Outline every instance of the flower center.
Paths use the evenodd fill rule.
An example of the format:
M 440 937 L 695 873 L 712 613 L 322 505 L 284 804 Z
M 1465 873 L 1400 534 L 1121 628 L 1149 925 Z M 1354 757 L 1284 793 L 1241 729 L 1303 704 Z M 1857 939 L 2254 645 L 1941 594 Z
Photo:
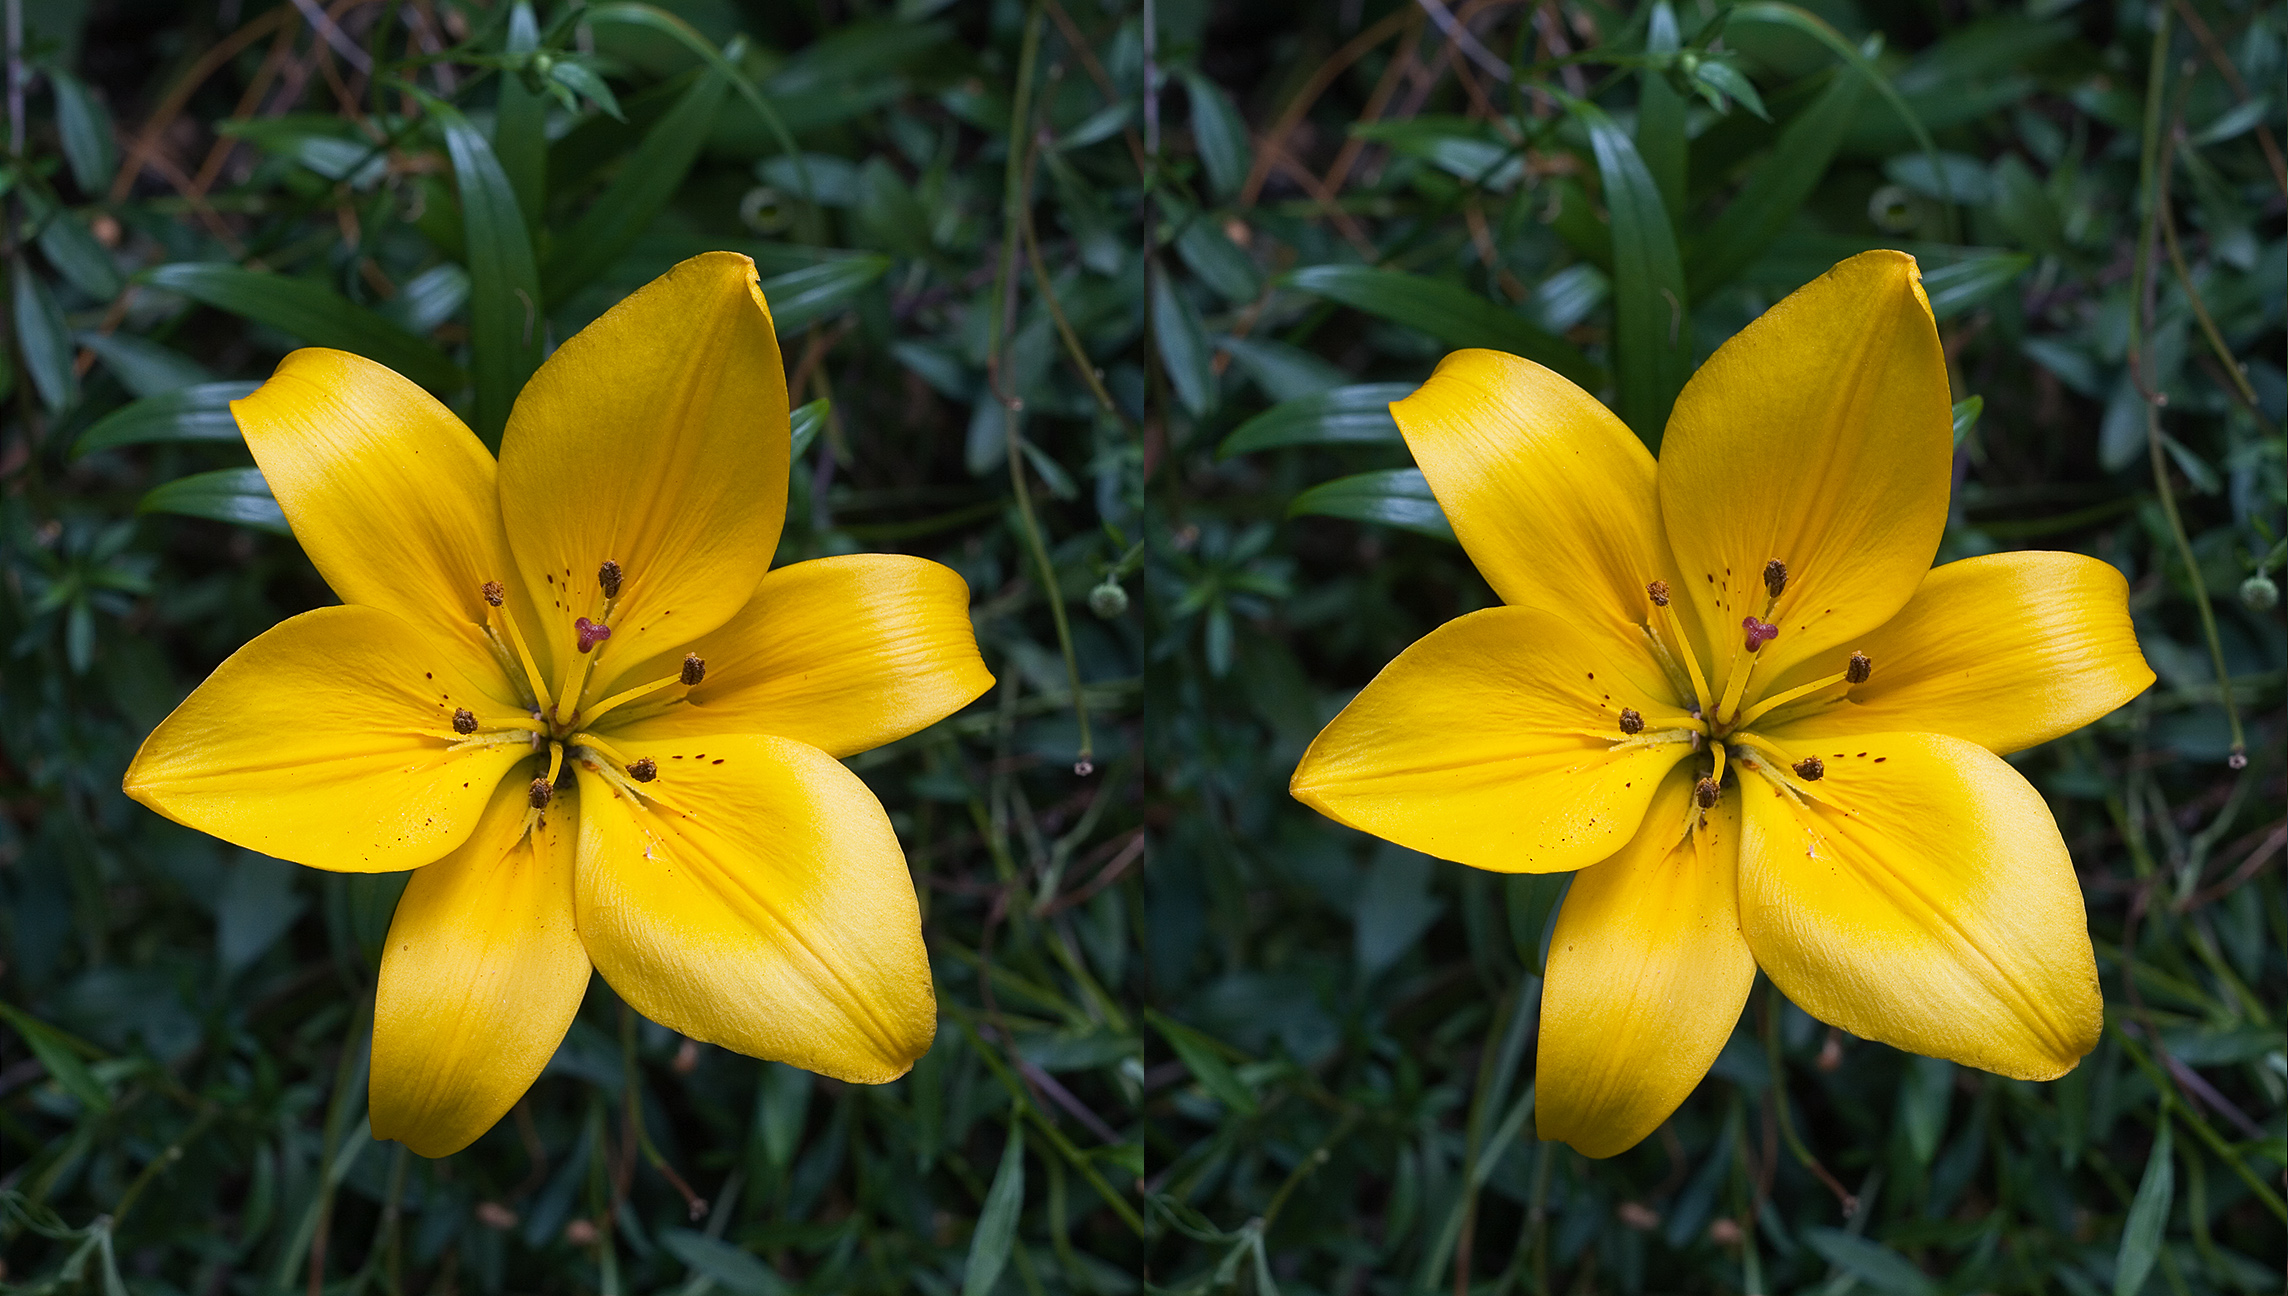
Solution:
M 605 601 L 597 617 L 576 616 L 571 626 L 577 652 L 560 665 L 559 677 L 552 689 L 507 603 L 507 587 L 497 579 L 481 587 L 487 614 L 481 628 L 499 666 L 516 689 L 529 718 L 485 722 L 465 708 L 452 717 L 451 750 L 516 743 L 529 744 L 535 756 L 546 755 L 546 772 L 531 781 L 527 830 L 540 820 L 562 782 L 567 757 L 598 773 L 633 798 L 639 785 L 654 782 L 660 770 L 652 758 L 630 760 L 591 729 L 606 715 L 641 702 L 636 713 L 621 716 L 622 723 L 687 703 L 689 690 L 704 681 L 707 663 L 695 653 L 686 653 L 676 673 L 604 696 L 592 698 L 599 660 L 613 635 L 613 620 L 627 576 L 619 562 L 606 559 L 599 568 L 597 586 Z
M 1790 581 L 1786 563 L 1775 557 L 1762 571 L 1768 597 L 1761 613 L 1743 617 L 1720 695 L 1714 690 L 1672 603 L 1670 586 L 1658 579 L 1647 583 L 1648 613 L 1639 626 L 1677 697 L 1696 721 L 1690 736 L 1695 753 L 1706 747 L 1708 768 L 1695 786 L 1695 802 L 1702 811 L 1715 805 L 1729 765 L 1763 774 L 1797 795 L 1824 776 L 1824 765 L 1816 755 L 1792 762 L 1774 745 L 1749 728 L 1770 716 L 1776 724 L 1796 720 L 1846 701 L 1852 688 L 1871 678 L 1873 661 L 1863 653 L 1853 652 L 1844 671 L 1769 695 L 1757 696 L 1751 685 L 1764 647 L 1781 635 L 1776 611 Z M 1639 744 L 1663 735 L 1645 735 L 1642 714 L 1625 707 L 1618 718 L 1622 744 Z

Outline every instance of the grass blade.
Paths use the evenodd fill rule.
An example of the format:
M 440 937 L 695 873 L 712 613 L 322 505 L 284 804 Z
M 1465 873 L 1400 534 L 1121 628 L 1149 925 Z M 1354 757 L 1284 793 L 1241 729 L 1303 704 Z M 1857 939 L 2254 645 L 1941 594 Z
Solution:
M 1637 149 L 1652 177 L 1666 210 L 1680 218 L 1686 209 L 1688 140 L 1685 117 L 1685 100 L 1670 84 L 1663 70 L 1649 67 L 1639 74 L 1640 87 L 1635 138 Z M 1673 54 L 1681 44 L 1674 9 L 1664 0 L 1653 6 L 1648 23 L 1645 49 L 1651 54 Z
M 1024 1197 L 1024 1127 L 1021 1109 L 1013 1107 L 1009 1121 L 1009 1136 L 973 1233 L 962 1288 L 962 1296 L 987 1296 L 994 1288 L 1014 1246 L 1016 1228 Z
M 2158 1259 L 2174 1196 L 2173 1127 L 2165 1110 L 2159 1120 L 2158 1132 L 2130 1208 L 2116 1260 L 2113 1296 L 2138 1296 Z
M 425 94 L 421 101 L 442 128 L 460 193 L 467 263 L 472 279 L 473 316 L 471 340 L 476 391 L 476 431 L 489 447 L 497 448 L 516 395 L 539 362 L 544 329 L 538 271 L 522 213 L 507 176 L 487 140 L 456 108 Z
M 1573 101 L 1570 109 L 1589 132 L 1610 215 L 1614 251 L 1615 343 L 1620 415 L 1656 451 L 1673 401 L 1690 373 L 1692 342 L 1687 290 L 1673 230 L 1654 177 L 1624 131 L 1602 110 L 1584 101 Z
M 546 190 L 547 138 L 545 128 L 548 98 L 527 88 L 522 77 L 514 70 L 502 69 L 495 112 L 494 149 L 529 226 L 538 226 Z M 540 30 L 529 0 L 520 0 L 511 10 L 504 53 L 511 56 L 528 55 L 540 48 Z
M 144 283 L 278 329 L 306 343 L 353 352 L 385 365 L 433 392 L 450 395 L 466 384 L 463 372 L 434 347 L 322 284 L 292 277 L 252 271 L 221 263 L 183 262 L 157 267 L 141 277 Z
M 1354 265 L 1319 265 L 1293 271 L 1280 280 L 1284 286 L 1311 293 L 1394 322 L 1417 328 L 1457 347 L 1488 347 L 1511 352 L 1542 364 L 1584 387 L 1601 387 L 1604 375 L 1569 343 L 1545 331 L 1527 319 L 1455 284 L 1394 271 Z
M 1287 516 L 1322 515 L 1389 526 L 1457 543 L 1451 527 L 1419 468 L 1405 468 L 1358 474 L 1323 483 L 1299 494 L 1288 506 Z
M 607 269 L 627 251 L 674 195 L 696 159 L 729 84 L 720 72 L 709 68 L 646 133 L 641 144 L 634 148 L 607 190 L 555 246 L 543 277 L 547 301 L 560 303 Z

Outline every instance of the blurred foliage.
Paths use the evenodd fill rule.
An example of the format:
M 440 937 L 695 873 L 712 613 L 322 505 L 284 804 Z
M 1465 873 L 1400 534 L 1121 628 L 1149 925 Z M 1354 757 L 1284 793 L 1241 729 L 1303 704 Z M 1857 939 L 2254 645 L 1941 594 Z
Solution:
M 1751 0 L 1733 5 L 1039 0 L 545 5 L 465 0 L 42 0 L 10 39 L 4 234 L 10 288 L 0 465 L 0 1018 L 0 1277 L 8 1291 L 906 1293 L 1773 1291 L 2199 1293 L 2278 1290 L 2287 1255 L 2283 726 L 2284 82 L 2288 13 L 2250 0 Z M 936 1047 L 904 1081 L 863 1090 L 695 1045 L 631 1016 L 599 981 L 548 1074 L 468 1152 L 432 1164 L 367 1136 L 362 1088 L 375 963 L 401 877 L 322 875 L 224 847 L 127 803 L 118 779 L 141 736 L 222 657 L 284 616 L 326 602 L 226 411 L 293 344 L 337 345 L 391 363 L 495 438 L 516 388 L 550 346 L 680 257 L 736 248 L 761 267 L 802 414 L 782 561 L 869 548 L 924 553 L 963 573 L 998 690 L 934 730 L 852 762 L 892 810 L 922 895 L 943 1013 Z M 1922 259 L 1961 399 L 1949 558 L 2030 545 L 2092 552 L 2122 568 L 2157 687 L 2092 729 L 2012 759 L 2048 795 L 2084 879 L 2109 1012 L 2099 1050 L 2058 1083 L 2016 1083 L 1841 1037 L 1761 988 L 1713 1074 L 1654 1139 L 1606 1163 L 1533 1142 L 1531 1051 L 1543 949 L 1564 879 L 1483 875 L 1359 837 L 1290 801 L 1287 776 L 1315 729 L 1400 648 L 1492 596 L 1463 557 L 1383 410 L 1455 345 L 1529 354 L 1597 390 L 1650 440 L 1691 366 L 1787 290 L 1875 245 Z

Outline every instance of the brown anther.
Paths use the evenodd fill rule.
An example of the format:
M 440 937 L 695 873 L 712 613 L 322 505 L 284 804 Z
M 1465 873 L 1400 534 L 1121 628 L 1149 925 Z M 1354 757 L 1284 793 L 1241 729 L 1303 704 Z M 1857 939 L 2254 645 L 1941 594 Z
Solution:
M 1697 782 L 1695 789 L 1695 799 L 1698 806 L 1702 809 L 1712 808 L 1716 803 L 1720 794 L 1720 786 L 1713 777 L 1704 777 Z
M 505 588 L 503 584 L 497 581 L 487 581 L 482 587 L 482 594 L 485 600 L 491 607 L 497 608 L 502 607 L 505 599 Z
M 452 727 L 457 734 L 466 735 L 474 733 L 478 727 L 477 717 L 470 711 L 463 708 L 455 711 L 452 721 Z
M 630 779 L 640 783 L 648 783 L 657 777 L 658 769 L 657 762 L 649 756 L 639 758 L 625 768 Z
M 1647 592 L 1652 601 L 1657 606 L 1666 608 L 1669 604 L 1670 589 L 1665 581 L 1656 579 L 1647 584 Z
M 1778 598 L 1784 590 L 1788 576 L 1788 570 L 1785 564 L 1776 558 L 1768 561 L 1763 573 L 1763 579 L 1770 597 L 1774 599 Z
M 598 575 L 599 586 L 607 599 L 616 599 L 620 592 L 623 576 L 622 567 L 614 560 L 606 559 L 601 564 Z
M 550 802 L 555 792 L 554 786 L 546 777 L 533 779 L 528 791 L 528 803 L 534 809 L 544 809 Z
M 1635 735 L 1643 732 L 1644 724 L 1641 714 L 1632 708 L 1623 708 L 1619 714 L 1618 720 L 1619 728 L 1624 734 Z
M 1845 674 L 1847 684 L 1856 685 L 1866 682 L 1871 676 L 1872 663 L 1870 658 L 1862 653 L 1854 652 L 1849 660 Z
M 1791 767 L 1797 776 L 1807 781 L 1817 781 L 1824 776 L 1824 761 L 1814 754 L 1794 763 Z
M 705 661 L 695 653 L 687 653 L 683 661 L 681 671 L 681 682 L 687 686 L 697 686 L 703 681 L 706 671 Z

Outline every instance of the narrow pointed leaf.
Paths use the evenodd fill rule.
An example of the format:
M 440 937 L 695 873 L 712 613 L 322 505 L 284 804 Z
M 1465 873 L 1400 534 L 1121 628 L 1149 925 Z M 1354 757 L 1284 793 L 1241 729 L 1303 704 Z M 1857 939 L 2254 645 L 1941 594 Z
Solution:
M 1835 1228 L 1815 1227 L 1805 1231 L 1804 1238 L 1814 1250 L 1838 1269 L 1885 1296 L 1938 1296 L 1939 1286 L 1904 1256 L 1888 1247 L 1864 1237 Z
M 114 299 L 122 290 L 125 282 L 109 250 L 100 243 L 75 213 L 53 209 L 41 226 L 38 241 L 42 254 L 64 279 L 86 296 L 100 300 Z
M 1692 335 L 1688 295 L 1674 233 L 1656 182 L 1627 135 L 1599 107 L 1577 100 L 1570 107 L 1590 135 L 1610 216 L 1614 253 L 1615 345 L 1620 414 L 1641 439 L 1656 450 L 1672 404 L 1691 371 Z
M 1788 122 L 1771 151 L 1738 194 L 1691 245 L 1687 260 L 1689 290 L 1697 299 L 1730 282 L 1777 238 L 1821 180 L 1855 119 L 1866 83 L 1862 78 L 1839 72 L 1817 99 Z
M 1020 1114 L 1012 1110 L 1007 1141 L 973 1233 L 962 1288 L 962 1296 L 990 1296 L 1010 1256 L 1024 1199 L 1024 1125 Z
M 60 307 L 48 285 L 19 257 L 13 265 L 13 316 L 19 350 L 43 404 L 51 412 L 59 412 L 77 403 L 79 392 L 71 335 Z
M 0 1002 L 0 1019 L 5 1019 L 23 1038 L 35 1056 L 58 1086 L 91 1109 L 100 1111 L 109 1108 L 109 1096 L 91 1073 L 67 1036 L 15 1007 Z
M 140 277 L 147 284 L 272 327 L 308 344 L 350 351 L 382 364 L 434 392 L 447 395 L 457 392 L 466 380 L 460 369 L 434 347 L 320 283 L 218 263 L 182 262 L 157 267 Z
M 161 485 L 146 494 L 137 506 L 138 513 L 170 513 L 242 525 L 286 536 L 292 532 L 259 469 L 247 467 L 198 474 Z
M 108 334 L 88 330 L 79 335 L 79 343 L 92 351 L 135 397 L 152 397 L 213 381 L 212 375 L 193 359 L 147 337 L 124 332 Z
M 67 72 L 51 69 L 45 72 L 54 90 L 57 130 L 67 164 L 80 191 L 91 197 L 101 195 L 108 187 L 117 164 L 111 116 L 85 83 Z
M 1404 398 L 1414 390 L 1413 384 L 1357 384 L 1285 401 L 1247 420 L 1220 444 L 1219 457 L 1294 445 L 1402 443 L 1401 434 L 1388 409 L 1390 403 Z
M 539 277 L 525 223 L 507 175 L 486 139 L 456 108 L 425 95 L 422 102 L 441 125 L 459 189 L 473 301 L 472 351 L 476 394 L 476 430 L 489 446 L 497 446 L 516 395 L 539 363 L 545 323 Z
M 1165 274 L 1154 275 L 1152 299 L 1154 332 L 1161 360 L 1181 405 L 1196 418 L 1206 415 L 1216 404 L 1216 380 L 1212 365 L 1212 352 L 1203 322 L 1188 300 L 1176 291 Z
M 546 191 L 547 136 L 546 131 L 547 97 L 528 88 L 517 71 L 504 69 L 500 74 L 492 145 L 527 223 L 536 227 Z M 505 51 L 509 56 L 528 55 L 540 48 L 539 27 L 530 0 L 520 0 L 510 11 Z
M 830 401 L 823 397 L 809 402 L 793 410 L 790 416 L 790 435 L 791 439 L 790 462 L 798 463 L 825 427 L 830 413 Z
M 1250 166 L 1250 149 L 1246 125 L 1223 91 L 1201 73 L 1189 71 L 1184 74 L 1189 100 L 1194 146 L 1207 173 L 1211 190 L 1219 200 L 1229 200 L 1240 191 Z
M 1321 484 L 1299 494 L 1288 506 L 1287 517 L 1316 514 L 1385 525 L 1456 543 L 1452 528 L 1419 469 L 1407 468 L 1357 474 Z
M 855 256 L 838 258 L 761 280 L 760 286 L 770 307 L 775 328 L 782 338 L 790 338 L 813 323 L 842 309 L 851 299 L 882 276 L 893 262 L 884 256 Z
M 249 396 L 259 385 L 251 382 L 215 382 L 195 385 L 138 400 L 110 413 L 83 432 L 72 447 L 75 456 L 132 444 L 241 440 L 241 433 L 228 407 L 229 402 Z
M 604 272 L 628 250 L 675 194 L 696 158 L 730 83 L 721 72 L 710 69 L 693 82 L 671 109 L 647 130 L 642 143 L 630 152 L 611 184 L 567 235 L 557 241 L 544 276 L 549 301 L 560 302 Z M 774 313 L 780 308 L 773 298 Z
M 2165 1112 L 2125 1223 L 2116 1261 L 2113 1296 L 2138 1296 L 2158 1259 L 2173 1201 L 2174 1179 L 2172 1123 Z
M 1398 272 L 1353 265 L 1320 265 L 1292 271 L 1281 280 L 1284 286 L 1313 294 L 1422 331 L 1458 347 L 1487 347 L 1514 353 L 1547 366 L 1576 383 L 1593 389 L 1602 385 L 1604 376 L 1574 346 L 1542 329 L 1524 317 L 1453 283 Z
M 1648 67 L 1639 74 L 1640 85 L 1635 139 L 1637 150 L 1652 176 L 1666 211 L 1680 216 L 1686 207 L 1688 138 L 1686 133 L 1685 100 L 1670 84 L 1663 70 Z M 1651 7 L 1645 45 L 1648 54 L 1671 54 L 1679 50 L 1680 38 L 1674 9 L 1664 0 Z
M 1238 1077 L 1210 1037 L 1148 1009 L 1147 1016 L 1193 1076 L 1209 1094 L 1236 1112 L 1249 1115 L 1257 1109 L 1254 1095 Z
M 1934 317 L 1942 322 L 1974 308 L 2015 281 L 2033 265 L 2034 257 L 2024 254 L 1991 254 L 1971 257 L 1954 263 L 1924 268 L 1923 283 Z

